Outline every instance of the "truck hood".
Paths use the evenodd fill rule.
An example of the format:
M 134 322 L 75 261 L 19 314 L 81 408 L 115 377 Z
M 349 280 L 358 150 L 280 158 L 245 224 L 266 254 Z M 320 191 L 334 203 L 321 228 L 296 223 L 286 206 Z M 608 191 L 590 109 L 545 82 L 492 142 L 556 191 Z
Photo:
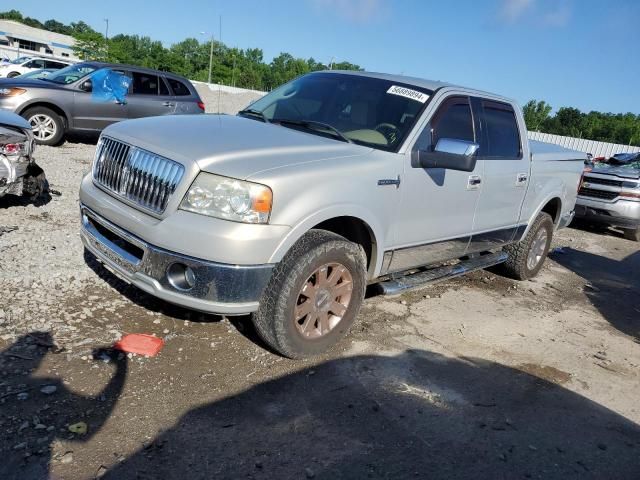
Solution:
M 599 174 L 613 175 L 624 178 L 636 179 L 636 180 L 640 179 L 640 166 L 637 161 L 632 165 L 620 165 L 596 164 L 593 167 L 591 172 Z
M 366 147 L 342 142 L 329 138 L 247 118 L 225 115 L 180 115 L 175 116 L 152 117 L 116 123 L 105 130 L 104 134 L 180 162 L 190 168 L 195 162 L 200 170 L 234 178 L 245 179 L 261 172 L 278 168 L 334 158 L 367 155 L 373 149 Z

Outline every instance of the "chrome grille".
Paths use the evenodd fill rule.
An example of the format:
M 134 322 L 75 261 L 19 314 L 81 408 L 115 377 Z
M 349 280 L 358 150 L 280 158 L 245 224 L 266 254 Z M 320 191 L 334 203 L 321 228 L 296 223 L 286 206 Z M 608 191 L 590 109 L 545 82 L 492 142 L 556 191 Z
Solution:
M 183 176 L 184 168 L 181 164 L 144 150 L 107 137 L 101 137 L 96 152 L 93 170 L 94 181 L 114 194 L 127 199 L 143 208 L 156 213 L 162 213 L 165 209 L 170 198 Z
M 588 197 L 597 198 L 607 200 L 612 200 L 619 196 L 619 192 L 614 192 L 608 191 L 581 187 L 578 194 L 581 196 Z

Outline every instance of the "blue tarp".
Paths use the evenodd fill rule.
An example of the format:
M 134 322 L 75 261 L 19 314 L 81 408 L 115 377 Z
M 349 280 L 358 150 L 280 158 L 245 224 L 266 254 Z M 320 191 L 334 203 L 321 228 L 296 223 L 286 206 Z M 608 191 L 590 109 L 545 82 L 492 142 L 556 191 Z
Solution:
M 120 73 L 117 73 L 109 69 L 102 69 L 95 73 L 91 79 L 93 84 L 92 89 L 92 97 L 94 101 L 103 102 L 113 102 L 126 103 L 126 98 L 131 81 L 131 78 Z

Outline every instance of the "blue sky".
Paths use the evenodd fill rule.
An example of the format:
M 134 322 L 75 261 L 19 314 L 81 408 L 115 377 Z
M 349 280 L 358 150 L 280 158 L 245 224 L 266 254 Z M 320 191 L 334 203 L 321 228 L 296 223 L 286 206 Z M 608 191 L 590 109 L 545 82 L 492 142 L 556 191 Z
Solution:
M 217 39 L 219 32 L 219 15 L 223 15 L 222 40 L 230 46 L 263 48 L 266 61 L 283 51 L 305 58 L 313 57 L 326 63 L 333 57 L 359 64 L 368 70 L 411 75 L 465 85 L 507 95 L 523 103 L 532 98 L 543 99 L 555 107 L 574 106 L 586 111 L 640 112 L 640 0 L 453 0 L 445 1 L 413 0 L 282 0 L 176 1 L 158 0 L 151 2 L 112 0 L 108 2 L 22 0 L 15 8 L 42 21 L 55 18 L 66 23 L 81 20 L 104 32 L 104 18 L 110 19 L 110 34 L 125 33 L 147 35 L 168 45 L 188 37 L 200 37 L 200 32 L 213 30 Z

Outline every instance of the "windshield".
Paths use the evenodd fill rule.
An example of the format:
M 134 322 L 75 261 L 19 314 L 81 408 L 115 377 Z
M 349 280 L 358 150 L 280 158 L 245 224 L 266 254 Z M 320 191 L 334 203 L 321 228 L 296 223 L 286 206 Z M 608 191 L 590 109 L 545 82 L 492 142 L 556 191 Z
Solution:
M 97 70 L 97 67 L 89 64 L 76 64 L 56 71 L 45 78 L 44 80 L 60 84 L 68 84 L 73 83 Z
M 21 57 L 20 57 L 10 62 L 12 64 L 20 64 L 30 59 L 32 57 L 28 57 L 25 56 Z
M 396 151 L 413 126 L 433 91 L 392 81 L 356 75 L 331 73 L 315 73 L 300 77 L 268 94 L 251 105 L 248 112 L 254 118 L 282 124 L 287 127 L 296 128 L 305 122 L 328 125 L 342 136 L 355 143 L 389 151 Z M 327 130 L 318 129 L 308 132 L 327 136 Z

